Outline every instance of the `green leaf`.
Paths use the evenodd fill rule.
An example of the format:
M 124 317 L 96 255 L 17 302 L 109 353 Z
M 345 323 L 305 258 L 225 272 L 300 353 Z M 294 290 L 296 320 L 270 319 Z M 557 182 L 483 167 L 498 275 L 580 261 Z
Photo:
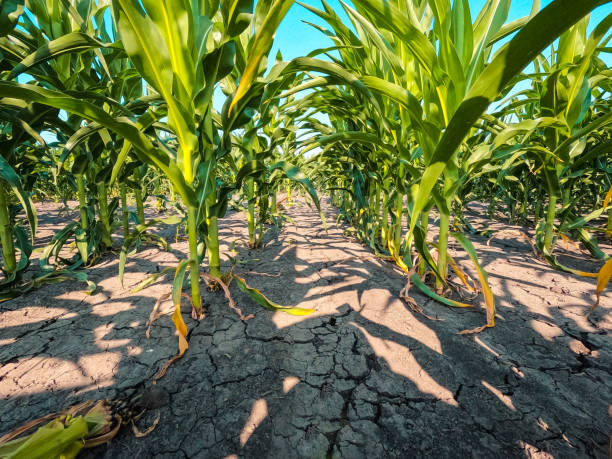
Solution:
M 233 107 L 247 94 L 255 79 L 259 70 L 260 63 L 264 56 L 268 54 L 272 45 L 275 33 L 280 23 L 293 4 L 293 0 L 275 0 L 262 24 L 250 50 L 248 60 L 245 68 L 241 76 L 240 83 L 227 112 L 231 114 Z
M 343 131 L 320 137 L 310 143 L 306 144 L 306 148 L 302 150 L 302 155 L 308 151 L 323 145 L 327 145 L 339 142 L 353 143 L 353 142 L 370 144 L 378 146 L 388 151 L 392 151 L 393 147 L 382 142 L 378 135 L 360 131 Z
M 30 226 L 32 243 L 34 242 L 37 226 L 37 215 L 35 211 L 34 205 L 28 193 L 26 193 L 22 186 L 20 177 L 18 175 L 8 162 L 0 154 L 0 179 L 6 182 L 11 188 L 24 208 Z
M 172 271 L 176 269 L 173 267 L 167 267 L 163 269 L 158 273 L 155 273 L 148 277 L 131 290 L 130 289 L 130 293 L 137 293 L 147 287 L 151 285 L 155 282 L 161 277 Z
M 410 278 L 410 282 L 417 286 L 422 292 L 431 298 L 439 302 L 448 306 L 455 307 L 464 308 L 473 307 L 470 304 L 462 303 L 449 299 L 437 294 L 433 291 L 419 278 L 417 274 L 413 274 Z
M 374 106 L 378 112 L 382 114 L 383 112 L 378 103 L 366 85 L 360 80 L 359 76 L 348 71 L 341 66 L 335 63 L 308 57 L 298 57 L 289 62 L 283 70 L 281 74 L 286 75 L 300 71 L 308 71 L 321 72 L 337 78 L 342 82 L 355 88 L 369 100 Z M 369 83 L 376 87 L 375 79 L 368 79 Z M 383 118 L 381 122 L 386 122 Z
M 18 98 L 32 102 L 36 102 L 61 109 L 89 120 L 97 122 L 122 137 L 130 141 L 141 158 L 148 163 L 156 166 L 165 173 L 169 180 L 171 180 L 177 191 L 188 205 L 195 205 L 195 195 L 192 188 L 187 184 L 183 175 L 175 162 L 165 152 L 154 146 L 148 138 L 141 132 L 135 124 L 126 118 L 120 117 L 113 117 L 101 108 L 86 101 L 75 98 L 58 91 L 51 90 L 32 85 L 0 81 L 0 97 Z
M 114 45 L 104 43 L 84 33 L 78 32 L 72 32 L 46 43 L 34 52 L 30 54 L 12 69 L 6 79 L 13 79 L 30 68 L 36 65 L 69 53 L 79 53 L 99 48 L 105 48 L 114 47 Z
M 12 31 L 18 22 L 20 16 L 24 11 L 24 0 L 0 0 L 0 37 L 4 37 Z
M 83 440 L 86 436 L 88 432 L 88 428 L 86 420 L 82 416 L 78 416 L 65 424 L 58 418 L 39 428 L 32 434 L 28 436 L 26 441 L 21 444 L 9 457 L 16 458 L 27 457 L 33 459 L 37 459 L 61 457 L 75 457 L 79 450 L 83 448 Z
M 226 33 L 230 37 L 235 37 L 239 35 L 250 25 L 253 11 L 253 0 L 221 0 L 221 10 L 224 21 Z
M 411 18 L 392 3 L 384 0 L 356 0 L 354 3 L 358 11 L 363 15 L 367 15 L 371 17 L 375 26 L 384 28 L 396 34 L 402 42 L 410 51 L 433 79 L 434 84 L 441 84 L 445 76 L 437 62 L 437 57 L 435 49 L 424 33 L 420 30 L 420 25 Z
M 299 316 L 306 315 L 313 313 L 316 310 L 306 308 L 282 306 L 271 301 L 258 290 L 247 285 L 245 280 L 239 277 L 234 274 L 233 277 L 236 281 L 240 290 L 249 295 L 251 299 L 264 308 L 274 311 L 280 311 Z
M 531 19 L 517 34 L 514 38 L 499 51 L 493 60 L 476 80 L 451 120 L 436 148 L 433 156 L 426 168 L 420 183 L 414 207 L 413 218 L 410 224 L 410 235 L 413 231 L 419 216 L 429 199 L 432 189 L 470 130 L 486 110 L 490 103 L 495 99 L 511 80 L 562 33 L 598 6 L 606 3 L 610 0 L 585 0 L 577 3 L 573 0 L 556 0 Z
M 155 0 L 148 0 L 142 3 L 132 0 L 113 0 L 113 14 L 119 30 L 126 53 L 143 78 L 164 98 L 168 107 L 169 123 L 175 130 L 182 150 L 186 182 L 191 183 L 193 179 L 191 168 L 192 155 L 197 149 L 198 142 L 195 132 L 191 87 L 195 66 L 190 63 L 184 49 L 184 34 L 189 33 L 189 26 L 186 31 L 180 26 L 191 23 L 185 17 L 188 13 L 183 1 L 171 0 L 172 4 Z M 180 80 L 180 87 L 174 94 L 173 89 Z M 178 9 L 174 12 L 169 11 L 173 5 Z M 146 9 L 141 8 L 145 3 Z
M 306 189 L 318 210 L 325 229 L 327 230 L 326 221 L 323 213 L 321 209 L 320 204 L 316 190 L 312 183 L 297 166 L 285 161 L 281 161 L 269 167 L 270 171 L 275 170 L 282 170 L 287 178 L 292 181 L 302 184 Z

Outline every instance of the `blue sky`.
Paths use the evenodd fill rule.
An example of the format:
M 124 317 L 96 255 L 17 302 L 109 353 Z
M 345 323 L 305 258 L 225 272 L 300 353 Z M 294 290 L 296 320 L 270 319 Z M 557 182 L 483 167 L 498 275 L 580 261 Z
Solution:
M 274 58 L 279 48 L 285 61 L 298 57 L 303 56 L 316 49 L 325 48 L 333 45 L 332 41 L 321 32 L 308 25 L 304 21 L 326 26 L 325 21 L 295 2 L 279 27 L 276 34 L 274 44 L 270 54 L 270 67 Z M 507 23 L 528 15 L 532 7 L 532 0 L 512 0 Z M 592 12 L 588 28 L 589 32 L 606 16 L 612 12 L 612 4 L 608 4 L 598 8 Z M 339 0 L 325 0 L 342 19 L 345 24 L 350 26 L 350 22 L 343 9 Z M 488 0 L 469 0 L 473 22 Z M 320 0 L 299 0 L 318 9 L 323 9 Z M 223 103 L 224 97 L 219 90 L 214 102 L 215 107 L 219 109 Z M 516 86 L 513 91 L 518 91 L 527 87 L 528 83 L 524 82 Z M 542 9 L 554 0 L 540 0 Z M 610 55 L 601 55 L 605 62 L 611 63 Z M 321 121 L 327 122 L 327 116 L 323 114 L 318 114 Z M 350 0 L 343 0 L 351 6 Z M 323 54 L 318 58 L 327 59 Z M 494 105 L 490 109 L 495 109 Z
M 303 56 L 316 49 L 331 46 L 331 41 L 322 33 L 301 21 L 305 21 L 325 26 L 325 22 L 296 3 L 292 7 L 278 29 L 271 55 L 272 58 L 280 48 L 285 61 L 296 57 Z M 512 0 L 508 22 L 528 15 L 532 6 L 532 0 Z M 590 30 L 608 14 L 612 12 L 612 3 L 597 8 L 592 14 L 590 24 Z M 326 0 L 348 26 L 350 23 L 342 8 L 339 0 Z M 469 0 L 473 20 L 487 0 Z M 323 9 L 319 0 L 301 0 L 302 2 L 321 9 Z M 541 0 L 542 9 L 553 0 Z

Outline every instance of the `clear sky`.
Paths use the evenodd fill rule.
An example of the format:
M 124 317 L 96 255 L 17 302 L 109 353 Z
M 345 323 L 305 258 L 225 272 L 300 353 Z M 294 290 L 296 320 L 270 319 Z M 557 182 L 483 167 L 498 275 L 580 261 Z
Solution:
M 284 61 L 306 55 L 313 50 L 333 46 L 333 42 L 322 33 L 306 23 L 310 22 L 326 27 L 325 21 L 295 2 L 279 27 L 276 34 L 274 44 L 270 54 L 269 67 L 273 64 L 274 57 L 280 48 Z M 512 0 L 507 22 L 513 21 L 522 17 L 529 15 L 532 7 L 532 0 Z M 600 7 L 592 12 L 588 30 L 590 31 L 606 16 L 612 12 L 612 3 Z M 339 0 L 325 0 L 342 19 L 345 24 L 350 26 L 350 22 L 342 7 Z M 473 22 L 488 0 L 469 0 Z M 320 0 L 299 0 L 304 3 L 323 10 Z M 219 93 L 219 97 L 215 97 L 215 106 L 219 105 L 219 110 L 225 98 Z M 540 0 L 542 9 L 554 0 Z M 612 62 L 612 58 L 609 54 L 600 56 L 608 63 Z M 515 91 L 523 89 L 522 85 L 527 86 L 527 82 L 524 82 L 515 87 Z M 326 121 L 326 115 L 319 114 L 320 121 Z M 352 6 L 351 0 L 343 0 L 348 4 Z M 327 59 L 323 54 L 318 58 Z
M 278 48 L 282 52 L 284 60 L 289 60 L 296 57 L 303 56 L 316 49 L 332 46 L 332 42 L 322 33 L 302 21 L 306 21 L 325 26 L 325 22 L 295 2 L 279 27 L 276 34 L 275 43 L 270 56 L 274 57 Z M 529 14 L 532 6 L 532 0 L 512 0 L 508 20 L 509 22 Z M 593 12 L 589 30 L 608 14 L 612 12 L 612 3 L 600 7 Z M 343 20 L 345 24 L 350 25 L 349 21 L 343 10 L 339 0 L 326 0 Z M 469 0 L 473 20 L 486 2 L 486 0 Z M 319 0 L 301 0 L 302 2 L 321 9 L 323 9 Z M 541 0 L 542 9 L 553 0 Z M 351 5 L 350 0 L 346 2 Z

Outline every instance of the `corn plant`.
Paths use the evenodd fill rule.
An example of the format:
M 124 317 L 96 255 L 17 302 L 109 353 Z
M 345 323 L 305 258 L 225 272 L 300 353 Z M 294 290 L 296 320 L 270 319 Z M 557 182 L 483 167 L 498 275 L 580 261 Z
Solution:
M 258 107 L 258 114 L 243 128 L 241 133 L 233 136 L 234 154 L 230 157 L 236 171 L 246 167 L 249 163 L 254 164 L 254 171 L 244 182 L 243 193 L 246 204 L 248 235 L 248 243 L 250 247 L 261 247 L 264 232 L 264 223 L 272 218 L 276 219 L 278 215 L 276 196 L 282 185 L 292 184 L 297 185 L 306 190 L 317 209 L 321 210 L 316 190 L 311 182 L 298 167 L 290 152 L 295 151 L 297 127 L 294 114 L 288 112 L 280 102 L 279 98 L 264 99 L 262 106 Z
M 17 223 L 15 201 L 24 209 L 34 238 L 36 218 L 29 195 L 36 187 L 34 170 L 48 169 L 55 183 L 70 184 L 79 201 L 79 218 L 58 234 L 42 258 L 47 271 L 91 263 L 113 246 L 113 231 L 121 225 L 124 234 L 119 266 L 121 278 L 128 255 L 143 241 L 167 244 L 146 231 L 160 219 L 145 220 L 145 200 L 152 193 L 163 207 L 162 191 L 176 192 L 179 215 L 165 222 L 186 226 L 189 254 L 175 272 L 174 301 L 178 306 L 185 275 L 189 271 L 194 315 L 201 318 L 200 265 L 206 257 L 211 280 L 221 278 L 218 226 L 234 194 L 244 191 L 250 246 L 259 246 L 269 214 L 276 214 L 276 192 L 282 186 L 305 188 L 317 207 L 318 201 L 311 179 L 328 191 L 357 236 L 381 256 L 392 259 L 426 295 L 451 306 L 469 306 L 449 297 L 453 270 L 468 291 L 477 289 L 449 255 L 449 242 L 453 237 L 474 262 L 487 308 L 487 326 L 494 325 L 494 299 L 478 257 L 464 232 L 471 229 L 462 212 L 470 199 L 491 195 L 490 214 L 503 202 L 512 218 L 534 219 L 537 245 L 552 266 L 568 271 L 552 255 L 557 237 L 580 239 L 597 258 L 605 259 L 592 232 L 612 233 L 612 195 L 610 179 L 610 74 L 600 54 L 608 51 L 611 14 L 587 34 L 589 12 L 607 0 L 555 0 L 543 9 L 535 0 L 528 16 L 508 23 L 511 0 L 489 0 L 473 18 L 468 0 L 358 0 L 340 5 L 351 22 L 348 26 L 325 0 L 320 8 L 302 5 L 327 23 L 325 27 L 314 25 L 333 41 L 332 46 L 285 63 L 279 53 L 269 72 L 267 58 L 277 26 L 293 2 L 289 0 L 156 1 L 150 0 L 30 0 L 1 2 L 0 39 L 0 132 L 3 145 L 0 194 L 0 233 L 7 281 L 12 282 L 27 264 L 30 250 L 25 231 Z M 78 254 L 62 261 L 64 245 L 74 237 Z M 226 99 L 219 113 L 212 101 L 220 87 Z M 44 131 L 54 132 L 58 140 L 48 146 L 40 134 Z M 592 228 L 591 223 L 607 213 L 606 228 Z M 260 294 L 240 280 L 239 285 L 262 302 Z M 136 201 L 136 213 L 130 217 L 128 196 Z M 178 311 L 174 317 L 179 331 L 186 329 Z M 44 164 L 31 161 L 44 154 Z M 532 186 L 539 199 L 529 199 Z M 521 81 L 528 89 L 515 90 Z M 327 114 L 323 122 L 314 113 Z
M 220 275 L 219 266 L 215 183 L 216 155 L 220 153 L 217 135 L 214 131 L 212 99 L 216 82 L 232 70 L 234 60 L 232 40 L 250 25 L 252 16 L 258 33 L 254 40 L 241 82 L 228 113 L 241 114 L 240 107 L 233 108 L 241 101 L 248 101 L 248 89 L 258 69 L 262 58 L 270 48 L 274 31 L 291 4 L 287 1 L 277 1 L 269 5 L 262 2 L 253 17 L 251 4 L 189 2 L 160 3 L 155 2 L 116 1 L 112 3 L 114 20 L 125 50 L 135 68 L 164 103 L 167 111 L 168 125 L 178 140 L 178 149 L 173 151 L 146 136 L 133 121 L 116 116 L 86 100 L 75 98 L 66 93 L 33 85 L 4 81 L 1 93 L 5 98 L 10 90 L 12 96 L 39 102 L 65 110 L 74 116 L 88 119 L 124 138 L 143 160 L 160 168 L 167 176 L 187 206 L 190 259 L 181 264 L 180 271 L 190 267 L 193 307 L 201 314 L 197 249 L 198 214 L 206 219 L 207 235 L 206 243 L 211 274 Z M 81 32 L 71 43 L 61 49 L 67 58 L 78 42 L 80 53 L 85 49 L 94 50 L 104 46 L 103 42 Z
M 29 193 L 35 186 L 35 182 L 23 179 L 33 168 L 37 161 L 35 142 L 40 139 L 39 132 L 44 124 L 58 114 L 47 110 L 37 113 L 34 106 L 17 102 L 6 101 L 1 104 L 2 134 L 0 140 L 3 148 L 0 158 L 0 237 L 4 263 L 3 270 L 5 275 L 4 284 L 9 285 L 20 279 L 20 275 L 27 267 L 32 249 L 29 239 L 33 242 L 36 232 L 37 218 L 33 203 Z M 21 209 L 25 210 L 29 224 L 30 238 L 24 228 L 16 222 L 16 212 Z M 12 204 L 14 195 L 20 204 L 14 211 Z M 18 262 L 16 248 L 21 254 Z
M 353 25 L 353 31 L 345 26 L 330 6 L 323 2 L 323 11 L 304 5 L 327 22 L 334 34 L 330 34 L 340 58 L 331 63 L 309 58 L 298 58 L 288 66 L 300 70 L 318 71 L 326 76 L 313 78 L 292 91 L 341 83 L 363 98 L 358 110 L 367 114 L 361 126 L 351 122 L 336 123 L 337 131 L 317 138 L 314 145 L 322 146 L 340 142 L 350 151 L 362 150 L 362 155 L 374 154 L 381 158 L 388 157 L 396 178 L 387 181 L 393 184 L 394 204 L 384 206 L 391 214 L 396 226 L 386 238 L 391 255 L 418 286 L 420 281 L 411 270 L 410 249 L 401 258 L 398 237 L 403 215 L 408 217 L 408 231 L 403 246 L 407 248 L 414 246 L 436 277 L 439 292 L 446 284 L 448 257 L 447 251 L 452 206 L 469 176 L 460 176 L 461 164 L 471 163 L 482 167 L 491 161 L 491 153 L 470 148 L 464 139 L 478 132 L 479 121 L 489 119 L 485 113 L 490 103 L 502 96 L 520 79 L 520 72 L 558 37 L 605 1 L 583 2 L 568 15 L 571 2 L 556 1 L 539 12 L 539 2 L 535 1 L 530 15 L 512 23 L 506 23 L 510 1 L 488 1 L 473 22 L 468 1 L 433 1 L 385 2 L 377 0 L 356 0 L 354 9 L 342 4 Z M 493 326 L 494 310 L 493 297 L 470 243 L 463 235 L 456 233 L 455 237 L 475 262 L 487 306 L 487 326 Z M 438 243 L 426 242 L 427 210 L 435 206 L 440 216 Z M 515 31 L 515 35 L 493 55 L 493 46 Z M 384 183 L 385 170 L 375 166 L 377 183 Z M 438 260 L 433 261 L 428 246 L 437 248 Z M 440 296 L 421 286 L 430 295 L 444 302 Z M 338 109 L 331 102 L 326 110 L 331 113 Z M 355 143 L 372 145 L 367 149 L 355 147 Z M 348 103 L 343 90 L 338 95 Z M 446 300 L 447 304 L 461 306 L 456 302 Z M 367 199 L 362 199 L 362 207 L 367 207 Z M 361 189 L 369 193 L 370 186 Z
M 605 258 L 595 241 L 584 228 L 587 223 L 604 212 L 605 208 L 594 209 L 585 217 L 578 217 L 578 196 L 589 196 L 585 193 L 576 193 L 576 186 L 587 183 L 589 169 L 593 170 L 592 180 L 605 180 L 605 150 L 610 148 L 605 129 L 612 121 L 608 102 L 594 97 L 605 92 L 609 82 L 604 71 L 605 66 L 596 56 L 610 39 L 608 32 L 612 24 L 612 15 L 608 15 L 588 36 L 586 32 L 588 17 L 580 21 L 561 36 L 557 49 L 551 49 L 550 61 L 542 54 L 534 63 L 535 74 L 532 78 L 532 88 L 523 92 L 525 97 L 511 102 L 501 114 L 510 113 L 518 117 L 518 122 L 510 123 L 495 135 L 492 149 L 512 151 L 512 156 L 502 170 L 507 181 L 511 176 L 510 169 L 526 162 L 532 175 L 538 179 L 538 188 L 544 190 L 548 203 L 544 219 L 538 226 L 536 236 L 537 246 L 552 265 L 566 271 L 577 272 L 558 263 L 552 255 L 554 241 L 557 236 L 566 232 L 583 242 L 596 257 Z M 594 194 L 602 199 L 608 188 L 603 181 Z

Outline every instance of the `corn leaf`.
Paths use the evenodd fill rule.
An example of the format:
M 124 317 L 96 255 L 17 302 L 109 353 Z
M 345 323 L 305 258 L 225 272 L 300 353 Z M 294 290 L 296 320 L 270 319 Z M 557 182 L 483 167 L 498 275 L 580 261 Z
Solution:
M 495 324 L 495 299 L 488 283 L 488 278 L 487 273 L 481 266 L 475 249 L 471 242 L 461 233 L 453 232 L 452 235 L 461 245 L 468 254 L 472 261 L 477 271 L 486 306 L 487 318 L 487 327 L 493 327 Z
M 307 308 L 283 306 L 271 301 L 257 289 L 249 286 L 244 279 L 234 274 L 233 277 L 236 281 L 240 290 L 247 294 L 251 299 L 264 308 L 274 311 L 280 311 L 285 312 L 291 315 L 301 316 L 313 313 L 316 310 Z
M 489 105 L 509 82 L 513 78 L 561 34 L 595 8 L 608 2 L 608 0 L 585 0 L 577 3 L 573 0 L 556 0 L 536 15 L 516 34 L 514 38 L 499 51 L 493 60 L 477 78 L 452 118 L 424 172 L 415 202 L 412 220 L 410 226 L 410 234 L 412 234 L 420 213 L 427 203 L 432 190 L 447 165 L 453 158 L 459 146 L 472 127 L 486 110 Z
M 612 276 L 612 258 L 610 258 L 604 265 L 600 270 L 597 276 L 597 281 L 596 294 L 597 298 L 596 301 L 590 310 L 593 310 L 598 307 L 600 302 L 601 294 L 605 288 L 609 281 Z
M 258 74 L 260 64 L 263 58 L 269 51 L 272 45 L 275 33 L 280 23 L 293 4 L 293 0 L 275 0 L 261 26 L 259 29 L 249 53 L 248 61 L 241 77 L 240 82 L 227 113 L 231 114 L 233 108 L 248 92 Z
M 158 167 L 166 174 L 186 203 L 196 206 L 194 192 L 186 182 L 176 163 L 161 150 L 153 145 L 145 135 L 139 131 L 138 127 L 126 118 L 112 116 L 99 107 L 86 101 L 72 97 L 60 91 L 51 90 L 28 84 L 0 81 L 0 97 L 17 97 L 32 102 L 36 102 L 57 108 L 96 122 L 130 141 L 137 150 L 143 160 Z

